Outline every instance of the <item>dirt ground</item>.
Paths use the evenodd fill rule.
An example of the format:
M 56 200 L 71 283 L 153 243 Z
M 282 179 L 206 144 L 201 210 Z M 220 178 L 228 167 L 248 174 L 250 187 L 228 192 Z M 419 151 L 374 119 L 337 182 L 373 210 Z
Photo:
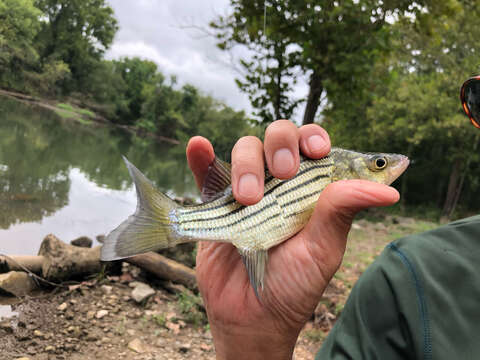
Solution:
M 137 268 L 124 264 L 119 276 L 101 276 L 82 282 L 21 299 L 9 299 L 16 315 L 0 319 L 0 360 L 19 359 L 103 359 L 107 360 L 128 359 L 158 360 L 163 359 L 215 359 L 215 353 L 209 327 L 198 296 L 179 286 L 149 278 Z M 340 270 L 334 277 L 310 322 L 304 327 L 295 350 L 295 359 L 300 360 L 312 359 L 340 313 L 351 289 L 358 277 L 381 251 L 385 245 L 396 237 L 434 227 L 433 223 L 419 222 L 409 219 L 390 218 L 380 222 L 358 221 L 353 227 L 344 261 Z M 137 281 L 148 283 L 156 292 L 141 304 L 132 299 L 132 288 Z

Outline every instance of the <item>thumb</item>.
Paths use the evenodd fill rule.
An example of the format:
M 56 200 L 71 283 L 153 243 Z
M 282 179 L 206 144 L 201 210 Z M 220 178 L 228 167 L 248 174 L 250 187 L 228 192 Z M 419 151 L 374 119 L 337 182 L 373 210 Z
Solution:
M 343 180 L 328 185 L 320 196 L 311 219 L 301 233 L 307 247 L 314 261 L 325 271 L 324 276 L 330 279 L 338 268 L 342 260 L 346 244 L 347 236 L 356 213 L 366 208 L 377 206 L 388 206 L 397 202 L 400 196 L 396 189 L 386 185 L 363 180 Z

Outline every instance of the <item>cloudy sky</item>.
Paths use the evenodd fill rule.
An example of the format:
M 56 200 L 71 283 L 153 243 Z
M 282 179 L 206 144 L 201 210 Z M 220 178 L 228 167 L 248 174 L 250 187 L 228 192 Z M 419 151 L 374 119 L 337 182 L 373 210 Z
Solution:
M 157 62 L 160 71 L 166 75 L 176 75 L 180 84 L 189 82 L 203 91 L 203 92 L 223 101 L 235 109 L 251 111 L 247 96 L 239 91 L 234 81 L 236 74 L 230 65 L 230 59 L 229 55 L 217 49 L 213 38 L 204 35 L 198 30 L 183 28 L 190 24 L 206 28 L 208 23 L 219 14 L 226 14 L 229 10 L 229 0 L 139 0 L 135 1 L 115 0 L 106 0 L 114 10 L 120 28 L 111 47 L 107 53 L 107 58 L 117 58 L 123 56 L 137 56 Z M 299 84 L 295 92 L 295 96 L 305 96 L 306 90 L 305 84 Z M 236 54 L 241 56 L 242 50 L 238 49 Z

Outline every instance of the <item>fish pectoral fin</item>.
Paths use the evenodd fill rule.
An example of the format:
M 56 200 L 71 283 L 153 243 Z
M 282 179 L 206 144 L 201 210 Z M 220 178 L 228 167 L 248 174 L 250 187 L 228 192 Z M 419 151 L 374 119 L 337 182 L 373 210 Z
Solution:
M 260 288 L 263 292 L 264 286 L 264 279 L 266 266 L 268 258 L 268 250 L 254 250 L 244 249 L 238 248 L 239 252 L 246 267 L 249 278 L 254 291 L 257 298 L 261 300 L 259 293 Z
M 231 185 L 231 165 L 215 157 L 215 158 L 211 165 L 209 166 L 207 174 L 205 178 L 201 194 L 201 198 L 203 202 L 213 201 L 223 195 L 225 190 Z

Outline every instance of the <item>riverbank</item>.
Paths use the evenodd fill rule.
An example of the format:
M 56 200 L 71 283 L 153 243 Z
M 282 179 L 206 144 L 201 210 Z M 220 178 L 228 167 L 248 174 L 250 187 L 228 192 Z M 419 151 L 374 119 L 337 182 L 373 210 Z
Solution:
M 25 104 L 42 107 L 53 112 L 62 118 L 78 122 L 84 125 L 95 125 L 112 126 L 142 137 L 151 138 L 158 141 L 170 143 L 176 145 L 181 144 L 178 140 L 158 135 L 133 126 L 118 124 L 112 122 L 89 109 L 83 108 L 76 104 L 76 101 L 70 101 L 67 99 L 63 102 L 49 99 L 36 97 L 4 89 L 0 89 L 0 96 L 2 96 L 19 101 Z
M 12 310 L 16 313 L 0 321 L 0 348 L 5 359 L 16 359 L 22 357 L 33 359 L 125 359 L 215 359 L 215 353 L 209 328 L 199 296 L 181 286 L 161 281 L 131 265 L 123 264 L 120 274 L 111 276 L 100 275 L 79 283 L 68 283 L 66 288 L 49 290 L 35 296 L 15 300 Z M 402 236 L 434 228 L 439 224 L 402 217 L 386 216 L 379 214 L 375 221 L 361 220 L 355 222 L 352 228 L 343 264 L 329 285 L 311 320 L 303 329 L 295 350 L 295 358 L 299 360 L 312 359 L 338 317 L 353 286 L 361 274 L 390 241 Z M 134 292 L 141 282 L 152 289 L 148 298 L 137 303 Z

